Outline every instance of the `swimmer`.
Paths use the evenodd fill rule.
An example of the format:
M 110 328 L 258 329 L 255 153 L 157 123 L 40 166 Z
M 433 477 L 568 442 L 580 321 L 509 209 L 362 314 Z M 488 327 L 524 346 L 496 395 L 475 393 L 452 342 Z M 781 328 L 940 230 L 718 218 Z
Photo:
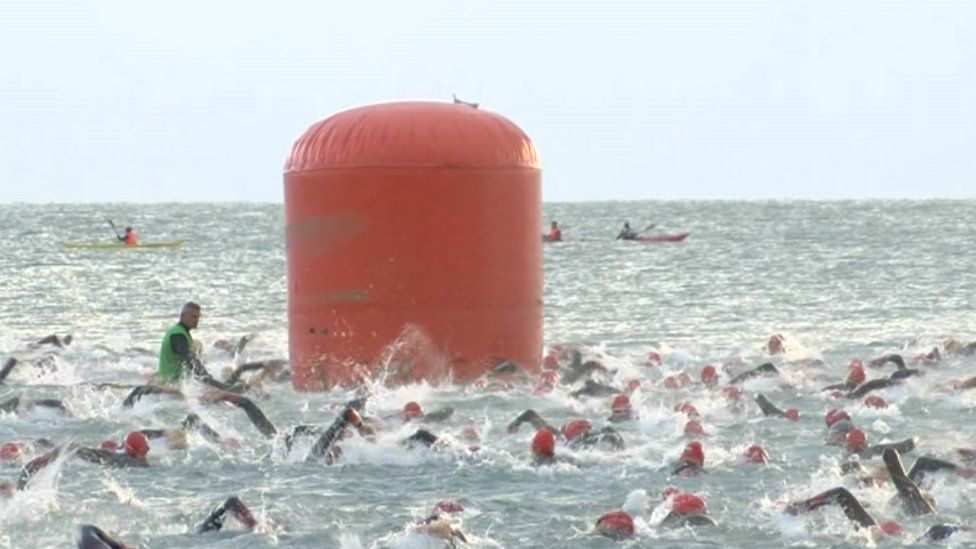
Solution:
M 181 400 L 185 398 L 182 392 L 174 388 L 161 385 L 142 385 L 134 387 L 122 402 L 122 407 L 133 407 L 142 397 L 152 395 L 169 395 Z
M 453 407 L 447 406 L 439 410 L 431 412 L 425 412 L 421 405 L 414 401 L 406 403 L 404 408 L 400 414 L 403 418 L 405 422 L 415 420 L 426 422 L 442 422 L 452 417 L 455 411 Z
M 779 370 L 771 363 L 767 362 L 750 370 L 746 371 L 735 376 L 729 381 L 729 385 L 734 385 L 753 377 L 762 376 L 775 376 L 780 374 Z
M 216 508 L 206 517 L 197 530 L 199 534 L 221 530 L 228 511 L 250 531 L 252 531 L 257 527 L 258 522 L 254 517 L 249 508 L 236 496 L 231 496 Z
M 609 385 L 588 379 L 584 383 L 583 387 L 570 393 L 570 396 L 577 398 L 584 396 L 593 397 L 612 396 L 623 393 L 623 391 Z
M 670 527 L 699 526 L 714 526 L 718 523 L 709 515 L 704 500 L 693 494 L 680 492 L 672 496 L 671 510 L 662 521 L 660 525 Z
M 618 541 L 632 537 L 634 533 L 634 525 L 633 518 L 626 512 L 620 509 L 605 513 L 598 518 L 595 525 L 595 533 Z
M 535 434 L 531 442 L 532 464 L 538 466 L 554 465 L 560 463 L 565 463 L 578 466 L 580 464 L 574 459 L 567 456 L 556 456 L 555 451 L 555 434 L 550 429 L 539 429 Z
M 794 421 L 798 421 L 800 417 L 799 411 L 793 408 L 784 411 L 777 407 L 769 401 L 767 397 L 760 393 L 754 398 L 765 416 L 770 416 L 786 418 Z
M 236 385 L 240 380 L 241 376 L 247 373 L 258 372 L 254 377 L 260 381 L 268 380 L 274 382 L 282 382 L 290 379 L 290 371 L 287 367 L 288 361 L 281 359 L 271 359 L 262 361 L 244 363 L 238 366 L 226 376 L 224 382 L 231 385 Z
M 5 401 L 0 402 L 0 412 L 11 413 L 24 413 L 36 408 L 42 408 L 55 411 L 64 414 L 68 414 L 67 409 L 63 401 L 56 399 L 23 399 L 18 396 L 14 396 Z
M 256 337 L 256 334 L 252 333 L 243 336 L 236 342 L 232 343 L 226 339 L 219 339 L 213 343 L 213 347 L 227 352 L 232 358 L 236 358 L 244 349 L 250 341 Z
M 51 345 L 58 348 L 63 348 L 71 344 L 73 337 L 70 333 L 61 338 L 55 334 L 51 334 L 39 340 L 28 345 L 29 347 L 34 348 L 46 345 Z
M 867 512 L 859 500 L 845 488 L 839 487 L 826 491 L 807 499 L 790 503 L 784 511 L 789 515 L 799 515 L 829 505 L 839 505 L 847 518 L 859 528 L 867 528 L 873 531 L 880 530 L 886 532 L 893 532 L 901 528 L 891 520 L 881 525 Z
M 79 536 L 77 544 L 77 549 L 135 549 L 127 545 L 95 526 L 87 524 L 83 524 L 79 526 Z
M 629 397 L 624 394 L 618 394 L 613 400 L 611 404 L 611 415 L 608 419 L 608 421 L 617 423 L 634 419 L 636 419 L 636 416 L 633 411 Z
M 863 364 L 860 360 L 853 360 L 850 365 L 848 375 L 846 379 L 843 383 L 831 385 L 823 388 L 822 391 L 826 391 L 843 390 L 850 391 L 854 389 L 865 381 L 866 377 Z
M 901 462 L 899 450 L 888 448 L 883 451 L 882 456 L 892 481 L 897 489 L 898 496 L 906 512 L 912 516 L 918 516 L 936 513 L 933 497 L 922 493 L 915 481 L 907 475 Z
M 844 446 L 849 453 L 858 455 L 862 458 L 871 458 L 890 450 L 895 450 L 898 452 L 905 453 L 913 451 L 916 447 L 917 439 L 913 437 L 898 442 L 890 443 L 883 443 L 871 446 L 868 446 L 866 436 L 862 430 L 856 428 L 849 431 L 845 436 Z
M 506 427 L 509 434 L 517 432 L 521 423 L 529 423 L 537 430 L 547 430 L 565 439 L 568 447 L 576 449 L 593 447 L 602 444 L 608 445 L 611 449 L 618 450 L 623 449 L 625 445 L 622 437 L 618 431 L 609 426 L 605 426 L 600 429 L 595 429 L 590 422 L 584 419 L 573 420 L 566 423 L 558 430 L 534 411 L 530 409 L 525 411 Z
M 678 465 L 672 472 L 673 475 L 682 476 L 696 476 L 705 473 L 704 465 L 705 457 L 701 443 L 696 440 L 687 443 L 679 459 Z

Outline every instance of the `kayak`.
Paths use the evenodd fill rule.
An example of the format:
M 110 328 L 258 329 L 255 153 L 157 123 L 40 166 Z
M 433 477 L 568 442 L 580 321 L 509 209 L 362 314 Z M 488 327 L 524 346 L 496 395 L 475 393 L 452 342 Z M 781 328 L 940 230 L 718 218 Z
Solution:
M 639 242 L 654 243 L 677 242 L 683 241 L 690 233 L 686 232 L 682 233 L 662 234 L 650 236 L 640 236 L 635 240 Z
M 121 243 L 103 242 L 62 242 L 61 247 L 69 249 L 92 249 L 107 250 L 124 249 L 147 248 L 178 248 L 182 246 L 183 240 L 178 241 L 146 242 L 133 245 L 126 245 Z

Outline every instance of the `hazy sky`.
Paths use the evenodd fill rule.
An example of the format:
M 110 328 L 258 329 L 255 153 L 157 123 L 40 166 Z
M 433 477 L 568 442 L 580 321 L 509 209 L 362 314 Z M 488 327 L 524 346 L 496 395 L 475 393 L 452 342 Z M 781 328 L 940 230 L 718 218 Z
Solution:
M 0 5 L 0 201 L 282 201 L 282 165 L 293 141 L 311 124 L 335 112 L 364 103 L 404 99 L 450 100 L 452 93 L 507 116 L 529 134 L 541 153 L 545 200 L 976 197 L 976 2 L 925 0 L 615 1 L 445 0 L 249 2 L 4 0 Z

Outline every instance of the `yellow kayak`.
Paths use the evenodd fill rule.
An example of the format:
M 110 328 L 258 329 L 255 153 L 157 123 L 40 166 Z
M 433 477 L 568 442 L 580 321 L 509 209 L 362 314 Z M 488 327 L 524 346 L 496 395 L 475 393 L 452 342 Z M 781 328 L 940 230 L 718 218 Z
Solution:
M 105 242 L 62 242 L 61 247 L 69 249 L 124 249 L 147 248 L 178 248 L 182 246 L 183 240 L 178 241 L 158 242 L 145 242 L 130 246 L 121 243 Z

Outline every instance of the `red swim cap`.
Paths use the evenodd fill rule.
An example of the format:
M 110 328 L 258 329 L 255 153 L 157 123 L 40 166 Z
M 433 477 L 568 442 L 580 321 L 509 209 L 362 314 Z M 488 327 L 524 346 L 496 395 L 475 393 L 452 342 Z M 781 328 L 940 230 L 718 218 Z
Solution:
M 780 354 L 786 351 L 784 346 L 785 338 L 780 334 L 775 334 L 769 338 L 767 343 L 767 347 L 769 354 Z
M 703 467 L 705 457 L 701 443 L 698 441 L 691 441 L 686 446 L 681 454 L 680 461 L 693 464 L 699 467 Z
M 634 378 L 627 381 L 625 389 L 625 393 L 631 394 L 641 387 L 642 383 L 639 379 Z
M 464 507 L 460 503 L 452 501 L 440 501 L 435 505 L 434 510 L 441 513 L 452 514 L 462 513 L 464 511 Z
M 700 379 L 703 384 L 707 386 L 715 386 L 718 382 L 718 376 L 716 368 L 712 365 L 706 365 L 702 370 L 700 375 Z
M 591 428 L 591 423 L 584 419 L 577 419 L 569 422 L 562 426 L 561 431 L 564 437 L 568 440 L 573 440 Z
M 758 445 L 753 445 L 746 449 L 745 456 L 746 460 L 753 463 L 766 463 L 768 460 L 768 455 L 762 446 Z
M 544 357 L 542 364 L 542 369 L 545 371 L 553 371 L 558 370 L 560 366 L 557 358 L 553 354 L 549 354 Z
M 630 411 L 631 407 L 630 399 L 627 395 L 621 394 L 615 397 L 612 402 L 611 406 L 611 410 L 615 413 L 625 412 Z
M 733 401 L 737 401 L 741 398 L 742 390 L 738 386 L 734 385 L 727 385 L 722 388 L 722 393 L 724 397 L 728 400 Z
M 885 400 L 881 397 L 877 395 L 869 395 L 864 399 L 863 404 L 868 407 L 874 407 L 872 408 L 882 409 L 887 408 L 887 404 Z
M 689 374 L 685 372 L 681 372 L 678 376 L 679 385 L 683 387 L 692 384 L 692 379 Z
M 405 421 L 407 421 L 423 416 L 423 410 L 419 403 L 414 401 L 410 401 L 404 406 L 402 414 Z
M 672 501 L 672 511 L 676 514 L 684 516 L 695 515 L 702 515 L 707 514 L 707 509 L 704 501 L 699 497 L 693 494 L 687 493 L 676 495 Z
M 845 441 L 845 448 L 851 452 L 867 449 L 867 442 L 865 433 L 859 429 L 853 429 L 846 434 Z
M 863 366 L 860 364 L 854 364 L 852 363 L 850 367 L 848 375 L 846 381 L 849 384 L 858 385 L 864 382 L 866 378 L 866 375 Z
M 662 363 L 662 358 L 660 354 L 656 352 L 652 351 L 647 354 L 646 357 L 647 361 L 654 364 L 659 365 Z
M 697 435 L 702 436 L 707 435 L 701 423 L 695 420 L 690 420 L 686 422 L 684 429 L 684 435 L 689 436 Z
M 461 437 L 468 441 L 475 442 L 480 441 L 480 436 L 475 427 L 473 426 L 467 426 L 462 429 L 461 433 Z
M 880 528 L 885 534 L 893 536 L 900 535 L 902 531 L 900 524 L 892 520 L 881 523 Z
M 829 409 L 825 416 L 825 423 L 828 428 L 833 426 L 833 424 L 839 421 L 844 420 L 851 420 L 850 416 L 844 411 L 836 409 Z
M 147 437 L 142 433 L 138 431 L 132 431 L 125 437 L 124 446 L 125 453 L 132 457 L 140 459 L 145 458 L 150 448 Z
M 684 413 L 689 417 L 697 417 L 700 415 L 694 405 L 687 401 L 681 401 L 675 405 L 674 410 L 676 412 Z
M 661 500 L 665 500 L 672 495 L 679 494 L 682 492 L 675 487 L 665 487 L 661 493 Z
M 786 417 L 792 421 L 798 421 L 801 416 L 798 410 L 794 408 L 789 408 L 785 413 Z
M 620 510 L 616 510 L 605 513 L 598 518 L 596 525 L 597 531 L 601 534 L 615 539 L 619 539 L 632 536 L 634 532 L 634 525 L 633 520 L 627 512 Z
M 555 438 L 553 433 L 547 429 L 540 429 L 535 434 L 532 440 L 531 447 L 532 453 L 537 456 L 548 456 L 550 457 L 554 455 Z
M 356 410 L 352 408 L 348 408 L 345 413 L 344 418 L 348 423 L 358 426 L 362 424 L 362 419 Z
M 102 449 L 109 450 L 113 451 L 119 449 L 120 445 L 117 441 L 113 440 L 105 440 L 101 442 L 100 447 Z
M 673 375 L 669 375 L 662 380 L 662 383 L 665 388 L 672 389 L 677 389 L 679 386 L 678 381 Z
M 20 443 L 8 442 L 0 446 L 0 461 L 7 462 L 15 460 L 20 457 L 22 449 Z

